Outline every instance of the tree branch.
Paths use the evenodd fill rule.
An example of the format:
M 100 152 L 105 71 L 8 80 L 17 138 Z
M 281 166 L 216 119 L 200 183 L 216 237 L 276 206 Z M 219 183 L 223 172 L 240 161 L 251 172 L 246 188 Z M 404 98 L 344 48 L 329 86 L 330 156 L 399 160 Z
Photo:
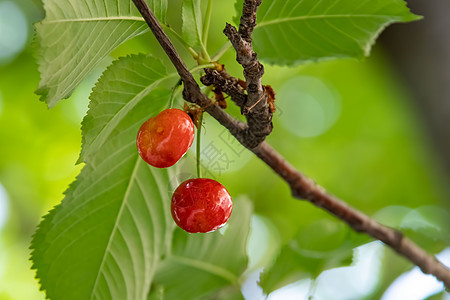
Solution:
M 247 101 L 247 96 L 242 88 L 236 78 L 230 76 L 224 69 L 220 71 L 209 69 L 205 69 L 205 75 L 200 78 L 201 81 L 204 85 L 209 86 L 213 85 L 221 90 L 231 97 L 231 99 L 236 105 L 242 109 Z
M 444 283 L 446 287 L 450 289 L 450 270 L 440 262 L 404 236 L 401 232 L 378 223 L 363 213 L 351 207 L 346 203 L 331 195 L 327 194 L 325 190 L 319 186 L 311 179 L 305 176 L 288 163 L 285 159 L 265 142 L 259 143 L 256 147 L 252 147 L 252 143 L 248 143 L 248 126 L 234 119 L 203 94 L 195 80 L 186 67 L 151 11 L 143 0 L 133 0 L 136 6 L 176 68 L 184 83 L 185 89 L 183 95 L 187 101 L 198 104 L 202 107 L 221 124 L 229 130 L 242 144 L 256 155 L 277 173 L 290 187 L 293 197 L 300 199 L 304 199 L 338 217 L 356 231 L 365 233 L 376 239 L 380 240 L 416 265 L 426 274 L 431 274 Z M 247 43 L 250 38 L 252 27 L 247 28 L 242 29 L 242 37 Z M 244 1 L 258 3 L 262 1 Z
M 304 199 L 321 208 L 331 213 L 346 223 L 353 229 L 358 232 L 363 232 L 384 243 L 419 267 L 424 273 L 433 275 L 439 280 L 443 282 L 447 288 L 450 288 L 450 270 L 435 258 L 422 249 L 399 231 L 381 224 L 377 222 L 368 216 L 352 207 L 343 201 L 333 196 L 326 193 L 325 189 L 316 184 L 313 180 L 305 176 L 288 163 L 284 158 L 265 142 L 251 151 L 255 154 L 269 166 L 281 177 L 287 182 L 290 187 L 293 197 L 300 199 Z
M 242 66 L 244 70 L 243 74 L 246 80 L 248 97 L 247 101 L 241 108 L 242 114 L 246 116 L 248 126 L 249 135 L 253 137 L 255 141 L 254 147 L 264 140 L 271 132 L 273 128 L 272 121 L 272 113 L 268 106 L 267 99 L 267 95 L 262 85 L 261 80 L 264 73 L 264 68 L 257 58 L 257 54 L 253 51 L 251 35 L 256 24 L 256 13 L 257 9 L 261 3 L 261 0 L 245 0 L 239 30 L 227 23 L 223 32 L 227 36 L 234 48 L 237 55 L 236 59 Z

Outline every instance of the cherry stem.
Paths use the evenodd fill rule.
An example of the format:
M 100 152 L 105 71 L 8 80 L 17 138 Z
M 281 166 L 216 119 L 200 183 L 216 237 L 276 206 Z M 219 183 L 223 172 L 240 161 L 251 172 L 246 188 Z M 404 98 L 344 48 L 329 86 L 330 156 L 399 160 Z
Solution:
M 204 112 L 200 113 L 198 121 L 197 133 L 196 150 L 196 158 L 197 176 L 198 178 L 202 178 L 201 165 L 201 152 L 200 154 L 201 148 L 201 136 L 203 121 L 203 113 Z
M 168 108 L 173 108 L 175 100 L 175 99 L 178 95 L 180 93 L 180 89 L 182 86 L 182 79 L 178 79 L 180 80 L 172 87 L 172 91 L 169 99 Z M 199 72 L 197 71 L 202 71 L 206 68 L 210 68 L 213 69 L 215 68 L 215 64 L 210 63 L 208 64 L 200 65 L 193 68 L 189 70 L 192 73 Z
M 179 89 L 182 85 L 180 84 L 182 83 L 181 78 L 172 89 L 172 91 L 169 100 L 168 108 L 173 108 L 175 99 L 178 94 Z

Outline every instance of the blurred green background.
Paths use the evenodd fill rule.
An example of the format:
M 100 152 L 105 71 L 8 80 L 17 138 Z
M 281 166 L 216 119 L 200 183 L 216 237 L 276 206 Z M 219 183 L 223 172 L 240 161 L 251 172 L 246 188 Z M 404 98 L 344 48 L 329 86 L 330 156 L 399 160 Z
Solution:
M 290 68 L 267 66 L 263 83 L 272 85 L 277 94 L 277 110 L 274 120 L 274 132 L 267 140 L 295 166 L 330 191 L 364 212 L 389 225 L 402 229 L 420 245 L 436 255 L 449 245 L 449 181 L 444 144 L 436 141 L 436 137 L 450 139 L 449 116 L 438 136 L 428 121 L 431 115 L 417 101 L 417 87 L 411 86 L 412 79 L 404 76 L 391 57 L 396 42 L 386 38 L 383 44 L 376 45 L 371 57 L 362 62 L 351 60 L 332 61 Z M 162 58 L 162 54 L 151 35 L 147 33 L 121 46 L 83 82 L 72 97 L 49 111 L 34 93 L 39 81 L 38 67 L 33 57 L 33 23 L 41 19 L 44 13 L 38 0 L 0 0 L 0 300 L 43 299 L 29 261 L 29 242 L 41 217 L 62 199 L 64 191 L 83 166 L 75 165 L 81 146 L 80 122 L 87 109 L 89 93 L 97 78 L 112 59 L 129 53 L 150 52 Z M 343 240 L 336 242 L 340 248 L 349 230 L 326 213 L 305 202 L 293 200 L 286 185 L 263 164 L 235 142 L 214 120 L 207 116 L 202 138 L 202 163 L 209 176 L 220 180 L 234 197 L 245 194 L 254 202 L 255 214 L 249 248 L 250 268 L 242 291 L 248 299 L 261 299 L 261 292 L 256 287 L 257 275 L 285 245 L 300 237 L 309 241 L 315 250 L 330 247 L 327 235 L 336 237 L 335 232 L 344 234 Z M 413 267 L 379 244 L 374 243 L 356 251 L 360 263 L 353 266 L 359 270 L 341 268 L 335 272 L 322 273 L 315 284 L 317 299 L 369 299 L 379 299 L 395 278 Z M 233 1 L 217 2 L 210 38 L 210 51 L 215 52 L 226 41 L 220 30 L 234 13 Z M 306 279 L 290 286 L 291 292 L 277 291 L 269 299 L 302 299 L 300 295 L 312 287 L 310 280 Z M 230 51 L 222 58 L 230 74 L 241 78 L 242 71 L 234 60 L 234 54 Z M 444 297 L 441 285 L 433 282 L 435 288 L 422 295 L 417 292 L 407 299 L 421 299 L 436 293 L 436 300 Z M 192 168 L 196 154 L 191 150 L 185 159 L 182 177 L 188 177 L 196 171 Z M 320 274 L 327 260 L 310 268 Z M 437 106 L 448 107 L 448 99 L 444 94 Z M 174 10 L 169 24 L 180 27 Z M 239 118 L 238 110 L 230 106 L 229 111 Z M 351 276 L 363 277 L 350 285 Z M 358 235 L 358 243 L 371 241 Z M 185 54 L 185 59 L 191 66 L 194 62 Z M 421 73 L 425 79 L 434 74 Z M 406 31 L 410 24 L 401 25 Z M 445 257 L 450 262 L 448 252 Z

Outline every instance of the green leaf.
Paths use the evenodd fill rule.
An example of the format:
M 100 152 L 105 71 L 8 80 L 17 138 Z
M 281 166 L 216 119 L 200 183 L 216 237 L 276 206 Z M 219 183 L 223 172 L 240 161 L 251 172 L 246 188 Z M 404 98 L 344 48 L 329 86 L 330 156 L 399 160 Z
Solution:
M 428 252 L 432 253 L 436 253 L 441 251 L 450 245 L 450 214 L 445 210 L 438 206 L 426 205 L 410 211 L 401 221 L 399 228 L 405 235 L 411 239 Z
M 46 102 L 49 107 L 53 107 L 61 99 L 69 97 L 82 80 L 93 68 L 97 64 L 121 43 L 142 33 L 146 30 L 147 26 L 130 0 L 103 0 L 81 1 L 57 0 L 43 0 L 46 11 L 46 18 L 36 25 L 38 48 L 37 55 L 41 80 L 36 93 L 42 95 L 41 100 Z M 167 0 L 147 1 L 161 22 L 165 22 L 165 15 L 167 7 Z
M 174 224 L 170 217 L 169 178 L 168 171 L 151 167 L 141 160 L 137 152 L 135 142 L 139 125 L 166 106 L 171 91 L 159 88 L 150 90 L 146 99 L 137 103 L 117 120 L 110 135 L 86 161 L 86 165 L 76 180 L 65 193 L 65 199 L 43 219 L 32 241 L 32 260 L 42 287 L 50 299 L 146 299 L 159 259 L 164 254 L 170 242 Z M 130 85 L 144 85 L 143 76 L 148 76 L 146 86 L 151 85 L 160 74 L 149 66 L 155 63 L 154 59 L 141 56 L 134 56 L 121 59 L 110 66 L 101 78 L 92 97 L 91 109 L 83 127 L 84 134 L 88 136 L 99 127 L 111 124 L 105 117 L 125 102 L 126 98 L 120 101 L 116 98 L 112 101 L 107 91 L 102 88 L 110 88 L 112 83 L 116 83 L 113 93 L 131 96 L 142 89 L 130 89 Z M 131 77 L 130 70 L 136 74 Z M 120 102 L 116 107 L 114 101 Z
M 182 9 L 182 33 L 183 37 L 188 44 L 193 47 L 199 46 L 201 45 L 202 31 L 202 21 L 201 4 L 201 0 L 183 0 Z
M 233 212 L 223 235 L 221 230 L 212 233 L 202 234 L 189 234 L 179 229 L 174 234 L 172 251 L 159 266 L 154 281 L 155 288 L 149 299 L 187 299 L 243 299 L 240 293 L 239 278 L 246 267 L 248 259 L 246 252 L 250 227 L 250 222 L 252 211 L 252 203 L 244 198 L 233 200 Z M 227 294 L 230 298 L 225 298 L 222 294 Z
M 362 236 L 352 232 L 346 225 L 337 221 L 332 221 L 327 219 L 323 219 L 314 222 L 297 233 L 296 237 L 289 241 L 289 243 L 282 248 L 280 253 L 270 268 L 264 270 L 260 279 L 260 284 L 266 294 L 284 286 L 304 278 L 311 277 L 315 278 L 324 270 L 350 264 L 353 252 L 353 248 L 362 244 L 369 239 L 367 236 Z
M 420 18 L 410 12 L 403 0 L 356 1 L 352 0 L 324 0 L 320 1 L 312 0 L 276 0 L 263 2 L 258 11 L 258 22 L 253 34 L 253 41 L 255 50 L 263 61 L 270 63 L 282 65 L 292 65 L 313 60 L 349 57 L 360 58 L 369 55 L 371 47 L 377 37 L 385 27 L 395 22 L 406 22 L 416 20 Z M 241 15 L 243 1 L 239 0 L 236 6 L 239 16 Z
M 428 252 L 434 253 L 439 252 L 450 245 L 450 214 L 438 206 L 426 205 L 413 209 L 402 206 L 388 206 L 377 212 L 375 219 L 379 222 L 388 226 L 401 230 L 405 236 L 411 239 Z
M 90 108 L 82 123 L 83 139 L 83 144 L 79 162 L 89 160 L 89 158 L 95 156 L 102 146 L 110 137 L 118 132 L 117 127 L 123 119 L 133 111 L 140 102 L 151 103 L 154 101 L 148 94 L 170 77 L 175 78 L 174 74 L 168 75 L 164 66 L 160 60 L 144 55 L 134 55 L 117 60 L 113 64 L 95 87 L 90 97 L 91 101 L 89 107 Z
M 162 290 L 169 299 L 177 299 L 170 296 L 181 294 L 194 297 L 198 295 L 213 297 L 227 295 L 228 299 L 242 299 L 238 279 L 247 266 L 246 249 L 252 210 L 250 202 L 244 199 L 235 201 L 235 208 L 227 228 L 213 233 L 194 235 L 178 230 L 172 240 L 174 224 L 170 214 L 170 201 L 169 194 L 172 190 L 167 169 L 155 169 L 146 164 L 138 155 L 135 143 L 137 131 L 143 122 L 163 109 L 167 104 L 171 91 L 160 87 L 166 79 L 177 76 L 167 74 L 160 60 L 144 55 L 134 55 L 116 60 L 103 74 L 91 95 L 90 109 L 83 123 L 83 160 L 86 164 L 78 178 L 66 192 L 65 200 L 45 217 L 32 241 L 32 260 L 42 287 L 50 299 L 147 299 L 148 295 L 159 295 Z M 174 270 L 180 274 L 187 273 L 184 283 L 188 283 L 188 292 L 175 277 L 168 276 Z

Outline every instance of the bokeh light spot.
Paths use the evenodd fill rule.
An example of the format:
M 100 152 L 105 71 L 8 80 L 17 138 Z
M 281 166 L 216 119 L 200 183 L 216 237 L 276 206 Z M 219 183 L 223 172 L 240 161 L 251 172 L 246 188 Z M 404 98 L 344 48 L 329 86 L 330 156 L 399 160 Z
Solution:
M 268 296 L 267 300 L 290 300 L 309 299 L 310 295 L 312 280 L 310 279 L 304 279 L 285 286 L 273 292 Z
M 212 120 L 209 116 L 204 115 L 205 124 L 202 132 L 200 158 L 201 156 L 201 164 L 203 168 L 203 172 L 205 176 L 220 176 L 223 174 L 234 172 L 243 168 L 252 157 L 251 152 L 246 150 L 229 132 L 217 122 Z M 195 145 L 198 134 L 193 144 Z
M 0 2 L 0 65 L 5 64 L 12 60 L 15 56 L 21 52 L 26 45 L 28 33 L 27 24 L 27 20 L 24 14 L 18 6 L 17 4 L 11 1 L 6 1 L 4 2 Z
M 247 248 L 249 259 L 249 267 L 252 268 L 258 264 L 264 257 L 267 253 L 269 244 L 270 236 L 269 228 L 266 225 L 262 217 L 253 214 L 251 222 L 251 235 L 250 233 L 248 248 Z
M 266 300 L 267 298 L 264 294 L 262 288 L 258 285 L 259 277 L 260 279 L 260 274 L 263 270 L 263 268 L 259 268 L 253 272 L 251 272 L 243 283 L 241 289 L 242 294 L 246 300 Z
M 313 137 L 318 136 L 328 131 L 337 120 L 341 111 L 341 101 L 340 96 L 333 87 L 325 83 L 319 78 L 307 76 L 299 76 L 288 81 L 282 86 L 277 94 L 278 105 L 281 111 L 280 121 L 283 126 L 292 133 L 300 137 Z
M 336 268 L 324 271 L 318 278 L 315 296 L 319 299 L 333 299 L 337 300 L 356 299 L 361 299 L 368 296 L 375 288 L 379 279 L 379 275 L 381 268 L 381 260 L 383 253 L 383 243 L 376 241 L 361 246 L 354 249 L 353 264 L 348 267 L 344 267 Z
M 443 283 L 437 280 L 434 276 L 425 274 L 417 267 L 415 267 L 410 271 L 405 273 L 398 277 L 386 291 L 381 299 L 383 300 L 410 299 L 426 299 L 433 295 L 444 291 L 444 287 Z M 447 266 L 450 266 L 450 248 L 447 248 L 437 255 L 436 256 L 441 262 Z
M 0 183 L 0 231 L 6 222 L 8 215 L 8 197 L 6 191 L 2 185 Z

